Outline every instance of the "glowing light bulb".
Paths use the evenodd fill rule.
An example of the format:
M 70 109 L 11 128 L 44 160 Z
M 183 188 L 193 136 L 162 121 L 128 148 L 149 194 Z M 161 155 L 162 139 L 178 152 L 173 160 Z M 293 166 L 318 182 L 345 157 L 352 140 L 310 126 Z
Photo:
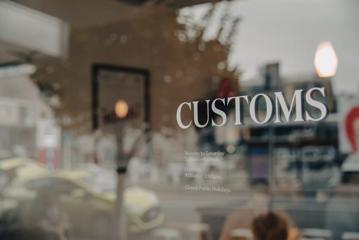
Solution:
M 334 49 L 331 43 L 329 42 L 324 42 L 320 43 L 317 49 L 315 54 L 314 63 L 318 76 L 323 78 L 336 76 L 335 75 L 337 70 L 338 63 L 338 59 Z
M 129 109 L 127 102 L 123 100 L 118 100 L 115 105 L 115 112 L 117 117 L 120 118 L 125 118 L 127 116 Z

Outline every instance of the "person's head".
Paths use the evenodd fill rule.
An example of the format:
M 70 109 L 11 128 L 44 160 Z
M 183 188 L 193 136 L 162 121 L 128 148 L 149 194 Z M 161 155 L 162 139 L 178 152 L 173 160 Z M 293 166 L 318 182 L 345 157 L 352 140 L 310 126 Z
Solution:
M 289 225 L 286 219 L 278 214 L 273 212 L 269 212 L 269 213 L 262 214 L 256 217 L 252 222 L 252 230 L 254 238 L 254 240 L 287 240 L 288 236 L 289 229 Z

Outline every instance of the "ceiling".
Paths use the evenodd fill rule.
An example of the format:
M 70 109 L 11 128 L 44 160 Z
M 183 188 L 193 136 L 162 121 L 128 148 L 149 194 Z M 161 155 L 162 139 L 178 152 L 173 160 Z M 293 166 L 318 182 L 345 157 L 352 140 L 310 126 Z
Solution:
M 105 25 L 113 22 L 124 21 L 130 21 L 134 18 L 154 18 L 158 13 L 159 7 L 163 10 L 169 9 L 171 12 L 171 9 L 175 10 L 186 6 L 190 6 L 207 2 L 220 1 L 218 0 L 6 0 L 10 2 L 14 2 L 58 18 L 70 24 L 71 28 L 79 28 Z M 29 52 L 17 46 L 0 41 L 0 63 L 13 61 L 19 59 L 17 52 Z
M 13 0 L 13 1 L 64 20 L 75 26 L 83 26 L 100 25 L 116 21 L 121 21 L 135 17 L 140 17 L 138 16 L 146 17 L 146 15 L 156 12 L 156 8 L 153 6 L 163 6 L 175 9 L 208 2 L 216 2 L 220 0 Z

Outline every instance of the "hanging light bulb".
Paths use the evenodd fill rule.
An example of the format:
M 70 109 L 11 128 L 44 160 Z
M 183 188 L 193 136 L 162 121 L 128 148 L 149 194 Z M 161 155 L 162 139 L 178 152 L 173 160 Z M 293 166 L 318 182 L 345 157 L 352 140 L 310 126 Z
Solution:
M 317 49 L 315 54 L 314 63 L 318 76 L 321 77 L 326 78 L 335 76 L 337 69 L 338 63 L 338 59 L 334 49 L 331 43 L 329 42 L 323 42 L 321 43 L 320 43 Z
M 120 118 L 125 118 L 127 116 L 129 108 L 127 102 L 123 100 L 122 101 L 121 99 L 117 101 L 115 105 L 115 112 L 117 117 Z

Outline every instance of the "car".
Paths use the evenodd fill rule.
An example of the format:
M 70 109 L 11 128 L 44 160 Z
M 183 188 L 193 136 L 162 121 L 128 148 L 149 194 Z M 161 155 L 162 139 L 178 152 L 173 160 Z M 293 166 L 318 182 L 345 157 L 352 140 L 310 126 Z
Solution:
M 115 203 L 116 199 L 114 178 L 107 177 L 105 173 L 103 177 L 91 171 L 84 170 L 60 171 L 52 173 L 32 162 L 25 161 L 21 163 L 17 160 L 18 163 L 1 170 L 1 166 L 7 166 L 12 165 L 0 161 L 0 172 L 8 172 L 13 178 L 10 185 L 3 190 L 2 195 L 2 201 L 8 203 L 6 209 L 1 209 L 0 212 L 7 212 L 11 211 L 16 214 L 23 224 L 27 226 L 32 224 L 38 220 L 40 215 L 46 211 L 47 206 L 56 205 L 62 215 L 68 226 L 66 230 L 72 236 L 76 238 L 87 238 L 106 239 L 110 238 L 111 227 L 114 227 L 114 222 Z M 155 228 L 161 225 L 164 219 L 157 196 L 152 191 L 139 187 L 129 187 L 124 190 L 124 207 L 128 225 L 128 229 L 130 233 L 141 233 Z M 98 181 L 99 178 L 106 181 Z M 11 161 L 15 164 L 15 159 Z

